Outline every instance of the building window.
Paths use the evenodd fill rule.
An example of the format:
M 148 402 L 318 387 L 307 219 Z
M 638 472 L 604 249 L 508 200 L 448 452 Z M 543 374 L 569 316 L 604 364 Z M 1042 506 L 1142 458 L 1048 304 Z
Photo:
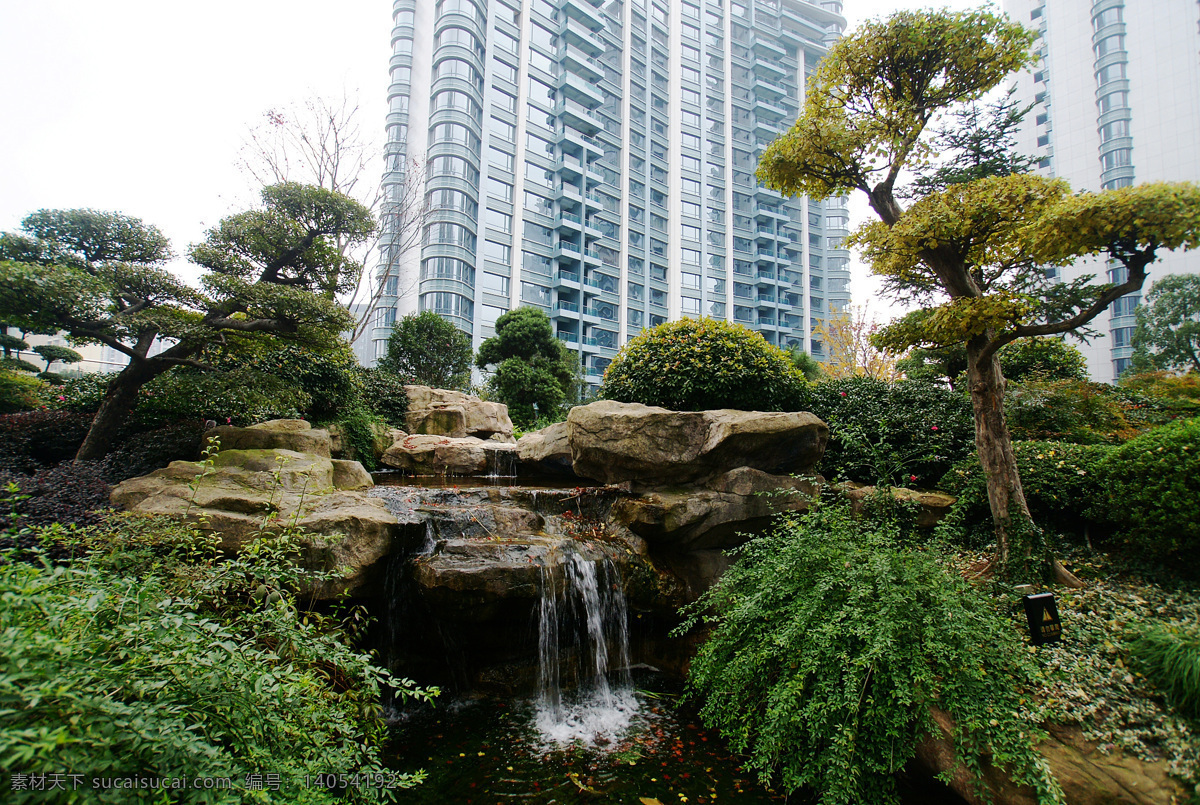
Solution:
M 482 288 L 489 293 L 505 296 L 509 295 L 510 285 L 510 277 L 495 274 L 488 272 L 483 272 Z

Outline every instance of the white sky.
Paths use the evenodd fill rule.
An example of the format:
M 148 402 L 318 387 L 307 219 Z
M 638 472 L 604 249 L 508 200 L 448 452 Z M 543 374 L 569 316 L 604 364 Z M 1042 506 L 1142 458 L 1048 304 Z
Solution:
M 0 26 L 5 42 L 0 51 L 0 91 L 6 120 L 0 128 L 0 231 L 13 231 L 25 215 L 40 208 L 91 207 L 134 215 L 162 229 L 180 256 L 223 216 L 248 208 L 257 189 L 234 167 L 248 128 L 262 121 L 264 112 L 316 96 L 356 98 L 364 128 L 382 134 L 386 112 L 392 5 L 390 0 L 211 0 L 193 5 L 163 0 L 10 0 L 0 3 Z M 898 9 L 930 6 L 918 0 L 844 0 L 851 29 L 862 20 Z M 864 267 L 854 267 L 853 300 L 882 315 L 889 305 L 874 298 L 875 284 Z M 861 201 L 851 208 L 855 224 L 869 211 Z M 951 0 L 953 8 L 970 8 L 980 3 Z

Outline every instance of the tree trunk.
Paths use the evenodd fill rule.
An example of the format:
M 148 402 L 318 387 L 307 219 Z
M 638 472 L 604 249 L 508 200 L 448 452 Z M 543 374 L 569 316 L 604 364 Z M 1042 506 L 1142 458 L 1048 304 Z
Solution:
M 1032 519 L 1024 493 L 1004 413 L 1005 382 L 996 354 L 981 362 L 980 356 L 988 341 L 986 334 L 972 338 L 967 344 L 968 368 L 968 387 L 973 407 L 977 452 L 985 475 L 997 546 L 993 567 L 999 576 L 1012 580 L 1031 581 L 1053 581 L 1074 586 L 1083 586 L 1081 582 L 1059 563 L 1044 544 Z
M 156 370 L 150 366 L 135 361 L 128 366 L 110 382 L 106 394 L 85 438 L 75 457 L 75 461 L 99 460 L 108 453 L 121 427 L 136 405 L 138 392 L 140 388 L 168 367 Z

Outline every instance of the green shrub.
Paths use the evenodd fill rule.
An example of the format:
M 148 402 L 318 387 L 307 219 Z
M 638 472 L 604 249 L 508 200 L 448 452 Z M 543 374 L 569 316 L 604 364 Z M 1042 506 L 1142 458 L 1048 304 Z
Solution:
M 1129 646 L 1135 665 L 1165 693 L 1168 703 L 1185 716 L 1200 720 L 1200 622 L 1180 622 L 1150 627 L 1141 633 Z
M 1075 380 L 1033 381 L 1010 383 L 1005 396 L 1005 413 L 1010 432 L 1014 439 L 1033 441 L 1040 440 L 1072 442 L 1082 444 L 1115 444 L 1129 439 L 1165 420 L 1159 410 L 1162 406 L 1154 400 L 1130 389 L 1099 383 Z
M 955 739 L 959 760 L 977 776 L 985 754 L 1019 780 L 1036 786 L 1044 801 L 1062 796 L 1035 749 L 1037 726 L 1017 716 L 1022 689 L 1035 673 L 1029 654 L 1018 641 L 1014 622 L 995 611 L 991 601 L 947 567 L 947 559 L 935 551 L 898 547 L 905 536 L 892 521 L 855 518 L 841 505 L 783 520 L 771 535 L 753 540 L 740 550 L 736 564 L 692 607 L 685 628 L 708 622 L 713 629 L 690 666 L 689 691 L 702 700 L 701 718 L 720 731 L 766 783 L 774 776 L 786 791 L 809 786 L 825 805 L 897 802 L 894 776 L 913 756 L 916 745 L 931 727 L 930 706 L 950 712 L 957 724 Z
M 674 410 L 701 410 L 726 408 L 763 411 L 794 411 L 802 409 L 808 384 L 787 353 L 767 343 L 762 336 L 740 325 L 707 318 L 685 319 L 657 326 L 630 340 L 619 352 L 604 374 L 601 396 L 615 401 L 658 406 Z
M 205 371 L 182 367 L 166 372 L 139 389 L 137 406 L 127 422 L 126 432 L 138 432 L 155 429 L 170 423 L 186 420 L 214 420 L 221 424 L 245 426 L 272 419 L 301 417 L 312 400 L 307 393 L 283 379 L 245 367 L 235 367 L 225 371 Z M 56 406 L 74 411 L 94 413 L 104 399 L 112 374 L 91 374 L 69 380 L 60 388 Z
M 470 381 L 472 355 L 471 338 L 448 320 L 434 312 L 429 310 L 405 316 L 394 324 L 388 340 L 386 355 L 379 361 L 379 369 L 407 379 L 409 383 L 430 386 L 435 388 L 461 390 Z
M 0 414 L 14 413 L 33 410 L 46 405 L 53 391 L 46 382 L 23 373 L 0 367 Z
M 402 377 L 377 368 L 373 369 L 360 367 L 358 371 L 359 379 L 362 389 L 362 398 L 365 405 L 377 416 L 389 425 L 400 428 L 407 428 L 406 416 L 408 408 L 408 397 L 404 387 L 407 383 Z
M 1112 448 L 1106 445 L 1083 445 L 1061 442 L 1014 442 L 1013 446 L 1022 485 L 1031 515 L 1037 525 L 1052 528 L 1062 534 L 1082 535 L 1090 525 L 1104 524 L 1107 518 L 1093 510 L 1102 493 L 1102 477 L 1098 466 Z M 987 493 L 986 478 L 976 455 L 959 462 L 940 480 L 939 489 L 958 497 L 954 509 L 959 524 L 970 534 L 979 536 L 988 542 L 992 537 L 992 518 Z
M 44 561 L 0 563 L 0 650 L 7 661 L 0 675 L 0 762 L 8 772 L 37 773 L 73 772 L 84 776 L 89 802 L 130 802 L 128 790 L 91 790 L 89 777 L 228 777 L 233 788 L 172 792 L 171 801 L 216 803 L 301 802 L 376 802 L 386 800 L 385 788 L 369 786 L 334 792 L 305 785 L 305 776 L 338 771 L 385 775 L 379 748 L 386 731 L 378 715 L 381 688 L 392 683 L 388 674 L 350 647 L 348 638 L 330 618 L 298 610 L 289 591 L 299 576 L 284 556 L 295 548 L 287 535 L 254 541 L 236 559 L 222 559 L 198 533 L 167 518 L 119 517 L 83 535 L 92 552 L 88 559 L 57 566 Z M 250 790 L 247 774 L 280 774 L 279 790 Z M 44 802 L 44 791 L 11 791 L 6 802 Z M 401 682 L 400 693 L 427 695 Z M 400 782 L 410 785 L 416 778 L 401 775 Z
M 375 449 L 376 435 L 376 427 L 383 422 L 365 407 L 356 406 L 344 410 L 336 422 L 341 432 L 342 450 L 345 458 L 359 461 L 367 470 L 372 471 L 378 468 Z
M 810 393 L 809 410 L 831 425 L 831 438 L 817 471 L 827 476 L 872 484 L 879 483 L 929 487 L 958 461 L 969 455 L 974 446 L 974 423 L 970 402 L 962 394 L 918 380 L 907 380 L 891 383 L 868 377 L 855 377 L 816 383 Z
M 299 389 L 311 398 L 305 412 L 305 417 L 319 424 L 337 419 L 341 411 L 357 404 L 361 393 L 357 371 L 358 363 L 351 349 L 345 345 L 331 352 L 322 352 L 295 345 L 284 345 L 245 361 L 244 367 L 276 377 L 288 386 Z
M 1195 558 L 1200 552 L 1200 417 L 1172 423 L 1150 431 L 1112 450 L 1099 467 L 1102 492 L 1095 511 L 1106 513 L 1114 519 L 1127 538 L 1141 550 L 1154 557 L 1164 558 L 1176 552 L 1185 558 L 1194 572 L 1196 568 Z

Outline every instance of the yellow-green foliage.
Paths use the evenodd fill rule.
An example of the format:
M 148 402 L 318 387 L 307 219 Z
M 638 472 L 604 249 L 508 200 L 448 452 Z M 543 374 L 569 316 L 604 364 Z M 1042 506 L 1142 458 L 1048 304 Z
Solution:
M 1008 19 L 981 10 L 955 13 L 904 12 L 864 23 L 852 35 L 836 43 L 811 79 L 803 114 L 790 131 L 767 148 L 760 161 L 758 179 L 785 194 L 807 193 L 820 199 L 855 189 L 866 189 L 873 173 L 896 173 L 905 163 L 910 167 L 928 157 L 929 148 L 919 137 L 936 110 L 982 97 L 1008 74 L 1029 64 L 1033 33 Z
M 800 410 L 808 383 L 786 353 L 767 343 L 762 336 L 740 325 L 704 318 L 668 322 L 646 331 L 626 344 L 605 372 L 601 396 L 621 402 L 634 402 L 677 410 L 699 410 L 725 408 L 767 411 Z

